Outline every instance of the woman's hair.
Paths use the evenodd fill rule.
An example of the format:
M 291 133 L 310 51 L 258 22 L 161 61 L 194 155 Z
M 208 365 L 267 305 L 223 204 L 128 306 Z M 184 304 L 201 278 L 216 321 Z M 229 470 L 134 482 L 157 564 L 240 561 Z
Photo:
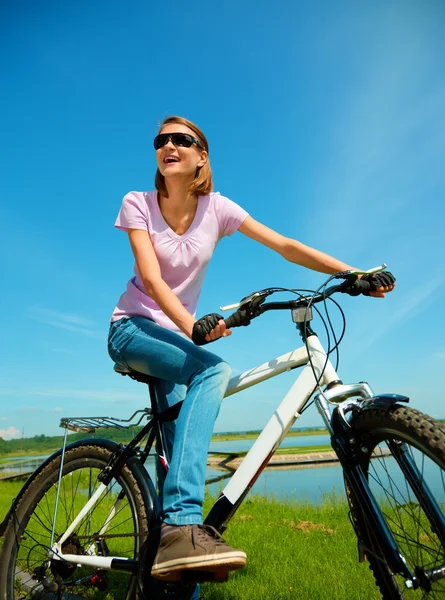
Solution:
M 190 187 L 190 192 L 199 195 L 206 195 L 213 191 L 212 173 L 208 156 L 206 163 L 196 171 L 195 177 Z M 199 127 L 192 122 L 182 117 L 176 116 L 170 116 L 165 119 L 159 127 L 159 134 L 165 125 L 173 123 L 184 125 L 193 131 L 196 137 L 200 142 L 207 153 L 209 153 L 209 149 L 208 142 L 204 134 Z M 155 186 L 158 192 L 164 197 L 168 197 L 168 192 L 165 183 L 165 178 L 157 168 L 155 179 Z

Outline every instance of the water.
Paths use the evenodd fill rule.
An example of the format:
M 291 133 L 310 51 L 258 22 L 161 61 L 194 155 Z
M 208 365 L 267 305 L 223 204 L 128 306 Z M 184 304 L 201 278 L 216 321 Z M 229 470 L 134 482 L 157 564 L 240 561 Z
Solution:
M 22 456 L 3 457 L 1 458 L 0 469 L 4 463 L 5 464 L 9 462 L 19 462 L 31 460 L 39 460 L 42 462 L 48 455 L 46 454 L 44 455 Z
M 334 493 L 339 497 L 345 497 L 342 470 L 339 465 L 325 465 L 307 468 L 269 468 L 263 471 L 253 487 L 252 492 L 263 496 L 281 499 L 293 498 L 302 501 L 309 501 L 315 503 L 321 502 L 326 494 L 330 495 Z M 227 483 L 232 473 L 227 471 L 207 467 L 206 479 L 228 476 L 226 478 L 208 485 L 208 489 L 212 496 L 218 496 Z M 154 457 L 149 457 L 146 467 L 154 482 L 155 478 L 155 468 Z
M 37 468 L 47 457 L 45 454 L 40 456 L 14 457 L 8 459 L 4 463 L 0 463 L 0 478 L 12 475 L 21 474 L 29 474 Z
M 342 470 L 338 464 L 329 464 L 307 467 L 269 468 L 264 470 L 253 487 L 252 492 L 261 496 L 272 497 L 283 500 L 289 498 L 316 503 L 322 501 L 325 496 L 334 494 L 338 497 L 345 497 Z M 436 498 L 442 500 L 444 495 L 444 483 L 439 469 L 434 465 L 425 464 L 425 473 L 429 485 Z M 231 473 L 227 471 L 207 467 L 207 479 L 228 476 L 225 479 L 209 484 L 208 489 L 213 496 L 217 496 L 227 483 Z M 229 442 L 217 442 L 211 445 L 221 452 L 232 452 L 250 448 L 255 440 L 236 440 Z M 288 438 L 284 439 L 289 446 L 304 445 L 323 445 L 329 442 L 329 436 L 325 435 Z M 25 471 L 30 468 L 35 469 L 46 456 L 22 458 L 19 463 L 19 457 L 11 457 L 10 461 L 16 462 L 13 466 L 15 472 Z M 155 466 L 154 457 L 150 456 L 147 461 L 146 468 L 153 480 L 155 480 Z M 401 481 L 400 472 L 391 458 L 390 471 L 394 476 L 398 485 Z M 0 469 L 6 469 L 11 472 L 7 465 L 3 465 Z M 372 465 L 378 465 L 378 461 L 372 461 Z M 378 487 L 374 492 L 379 493 Z
M 343 484 L 340 466 L 328 466 L 309 468 L 292 468 L 283 470 L 275 468 L 265 470 L 253 487 L 253 492 L 264 496 L 284 499 L 291 496 L 299 499 L 316 502 L 322 499 L 324 494 L 330 494 L 334 490 L 339 491 L 339 495 L 343 494 L 342 488 Z M 9 474 L 21 472 L 36 468 L 46 456 L 42 456 L 31 461 L 29 457 L 19 461 L 18 457 L 14 457 L 13 470 L 5 466 Z M 217 496 L 229 480 L 227 478 L 217 482 L 209 484 L 208 489 L 212 495 Z M 231 475 L 230 471 L 225 471 L 207 467 L 207 479 Z M 154 457 L 150 456 L 145 464 L 151 477 L 155 481 L 155 466 Z M 243 442 L 243 447 L 247 444 L 246 450 L 252 445 L 253 440 L 236 440 L 239 450 L 239 442 Z M 219 442 L 218 444 L 232 444 L 232 442 Z M 304 438 L 289 438 L 295 440 Z M 230 452 L 234 450 L 219 450 Z M 321 436 L 307 436 L 312 437 L 323 437 Z M 296 445 L 295 441 L 292 445 Z
M 320 503 L 325 496 L 334 494 L 338 497 L 345 497 L 342 470 L 339 465 L 331 465 L 308 468 L 292 468 L 281 469 L 277 468 L 267 469 L 262 473 L 252 488 L 252 493 L 271 498 L 271 497 L 283 500 L 292 498 L 302 502 Z M 227 479 L 208 485 L 209 492 L 216 497 L 227 483 Z M 221 474 L 221 471 L 212 470 L 211 475 Z

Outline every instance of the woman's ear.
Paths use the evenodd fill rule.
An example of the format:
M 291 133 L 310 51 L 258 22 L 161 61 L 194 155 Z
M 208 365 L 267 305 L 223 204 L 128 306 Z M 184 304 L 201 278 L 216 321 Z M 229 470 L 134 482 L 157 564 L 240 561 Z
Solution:
M 207 161 L 208 153 L 204 150 L 200 152 L 201 157 L 197 165 L 199 169 L 205 165 Z

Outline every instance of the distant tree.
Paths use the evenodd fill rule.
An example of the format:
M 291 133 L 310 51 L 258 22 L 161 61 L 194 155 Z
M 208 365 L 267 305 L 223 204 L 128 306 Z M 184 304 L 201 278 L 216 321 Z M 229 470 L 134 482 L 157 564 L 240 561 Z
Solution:
M 8 442 L 1 437 L 0 438 L 0 454 L 6 454 L 10 452 L 10 449 L 8 445 Z

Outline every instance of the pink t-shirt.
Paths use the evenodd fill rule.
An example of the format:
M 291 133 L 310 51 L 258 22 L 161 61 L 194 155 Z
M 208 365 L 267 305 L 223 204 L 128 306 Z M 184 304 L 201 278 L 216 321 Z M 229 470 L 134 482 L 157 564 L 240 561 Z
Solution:
M 157 191 L 149 192 L 130 192 L 124 198 L 115 226 L 121 230 L 136 229 L 148 231 L 159 263 L 162 277 L 189 312 L 195 316 L 199 297 L 206 269 L 215 248 L 221 238 L 236 231 L 248 215 L 246 211 L 232 201 L 218 193 L 211 193 L 205 196 L 199 196 L 196 214 L 188 230 L 182 235 L 178 235 L 168 226 L 161 213 L 157 198 Z M 126 291 L 122 294 L 110 320 L 115 321 L 127 315 L 139 315 L 148 317 L 160 325 L 177 332 L 178 328 L 162 311 L 152 298 L 147 295 L 136 264 L 134 268 L 135 276 L 128 282 Z

